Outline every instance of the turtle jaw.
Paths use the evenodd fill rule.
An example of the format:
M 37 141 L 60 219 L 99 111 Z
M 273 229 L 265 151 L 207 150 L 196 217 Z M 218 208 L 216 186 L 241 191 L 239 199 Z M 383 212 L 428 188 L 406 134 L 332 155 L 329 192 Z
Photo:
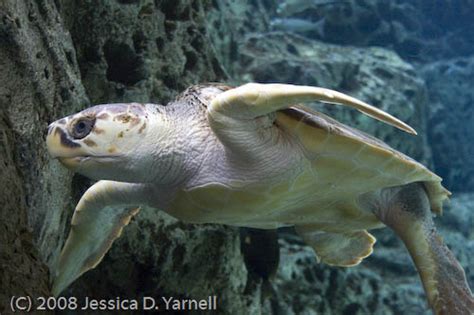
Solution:
M 74 171 L 77 170 L 80 164 L 87 159 L 88 159 L 88 157 L 80 156 L 76 157 L 59 157 L 57 158 L 60 162 L 62 164 L 67 168 Z
M 120 157 L 120 155 L 115 155 L 111 156 L 84 156 L 62 157 L 57 157 L 60 163 L 66 167 L 76 172 L 81 172 L 81 166 L 85 164 L 86 165 L 94 165 L 94 163 L 101 165 L 108 163 L 112 163 L 116 157 Z

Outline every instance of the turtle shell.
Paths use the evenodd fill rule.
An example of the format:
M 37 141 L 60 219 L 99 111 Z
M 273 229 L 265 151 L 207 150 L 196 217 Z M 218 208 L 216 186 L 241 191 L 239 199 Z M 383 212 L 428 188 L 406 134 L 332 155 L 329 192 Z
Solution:
M 361 209 L 358 200 L 361 195 L 383 188 L 408 184 L 414 182 L 423 182 L 429 196 L 433 212 L 441 214 L 443 201 L 449 196 L 449 192 L 441 185 L 441 178 L 416 161 L 392 148 L 378 139 L 343 124 L 332 118 L 303 106 L 297 105 L 275 112 L 274 123 L 291 143 L 300 147 L 304 158 L 297 172 L 282 175 L 278 180 L 271 182 L 267 180 L 268 174 L 259 174 L 261 181 L 231 183 L 218 181 L 195 186 L 177 193 L 167 212 L 183 221 L 199 223 L 206 222 L 261 228 L 272 228 L 311 223 L 315 229 L 335 232 L 376 228 L 381 226 L 381 222 L 366 209 Z M 188 104 L 200 104 L 204 115 L 208 103 L 217 94 L 229 88 L 216 85 L 195 88 L 184 93 L 181 100 Z
M 441 185 L 442 179 L 420 163 L 406 155 L 392 148 L 382 141 L 359 130 L 349 127 L 326 115 L 303 106 L 294 106 L 277 112 L 276 124 L 297 139 L 311 161 L 316 172 L 322 178 L 331 179 L 331 184 L 344 187 L 344 193 L 358 195 L 381 188 L 402 185 L 414 182 L 423 182 L 429 195 L 432 211 L 438 214 L 442 214 L 442 202 L 449 197 L 450 192 Z

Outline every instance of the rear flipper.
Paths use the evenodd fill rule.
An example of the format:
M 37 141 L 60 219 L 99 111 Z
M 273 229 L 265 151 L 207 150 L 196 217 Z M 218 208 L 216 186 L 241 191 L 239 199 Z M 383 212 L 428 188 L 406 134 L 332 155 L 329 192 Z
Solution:
M 310 225 L 300 225 L 295 227 L 298 233 L 308 245 L 312 247 L 321 261 L 330 265 L 347 267 L 354 266 L 358 264 L 372 253 L 374 244 L 376 240 L 371 234 L 364 230 L 344 233 L 332 233 L 319 231 L 315 229 Z
M 421 183 L 413 183 L 408 185 L 384 189 L 370 202 L 370 206 L 379 219 L 393 230 L 404 242 L 413 260 L 420 275 L 430 306 L 436 314 L 474 314 L 474 298 L 468 285 L 464 271 L 459 263 L 436 231 L 432 217 L 428 197 Z

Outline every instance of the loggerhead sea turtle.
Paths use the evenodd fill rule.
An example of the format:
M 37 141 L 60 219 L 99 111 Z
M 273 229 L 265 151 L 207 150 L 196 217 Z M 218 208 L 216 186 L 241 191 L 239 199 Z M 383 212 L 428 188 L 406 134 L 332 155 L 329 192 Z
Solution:
M 134 103 L 98 105 L 54 122 L 49 127 L 47 141 L 49 153 L 67 167 L 90 178 L 100 180 L 87 190 L 76 207 L 72 220 L 70 233 L 63 248 L 54 274 L 53 293 L 57 295 L 84 272 L 96 266 L 130 220 L 139 210 L 136 206 L 145 205 L 162 210 L 174 217 L 190 223 L 214 223 L 265 229 L 293 226 L 307 244 L 313 248 L 321 261 L 334 266 L 354 266 L 371 254 L 375 238 L 366 230 L 388 226 L 403 240 L 419 272 L 430 305 L 437 314 L 471 314 L 474 309 L 474 301 L 462 268 L 435 230 L 431 212 L 442 214 L 442 203 L 450 194 L 441 184 L 441 179 L 419 163 L 395 150 L 376 138 L 342 124 L 334 119 L 294 103 L 314 101 L 350 106 L 365 114 L 415 135 L 414 129 L 387 113 L 342 93 L 322 88 L 281 84 L 261 84 L 251 83 L 236 88 L 215 84 L 192 86 L 167 106 Z

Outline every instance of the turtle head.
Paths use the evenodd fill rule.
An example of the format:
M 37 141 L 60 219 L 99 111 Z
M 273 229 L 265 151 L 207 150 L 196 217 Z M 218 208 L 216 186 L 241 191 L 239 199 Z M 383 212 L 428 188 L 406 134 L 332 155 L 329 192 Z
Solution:
M 128 104 L 108 104 L 95 106 L 56 121 L 49 125 L 46 142 L 49 153 L 67 167 L 72 170 L 94 179 L 105 179 L 132 182 L 144 182 L 150 177 L 148 168 L 152 168 L 153 152 L 151 147 L 147 145 L 150 132 L 150 119 L 160 119 L 159 111 L 156 106 L 144 105 L 136 103 Z M 160 128 L 155 128 L 154 132 L 160 132 Z

